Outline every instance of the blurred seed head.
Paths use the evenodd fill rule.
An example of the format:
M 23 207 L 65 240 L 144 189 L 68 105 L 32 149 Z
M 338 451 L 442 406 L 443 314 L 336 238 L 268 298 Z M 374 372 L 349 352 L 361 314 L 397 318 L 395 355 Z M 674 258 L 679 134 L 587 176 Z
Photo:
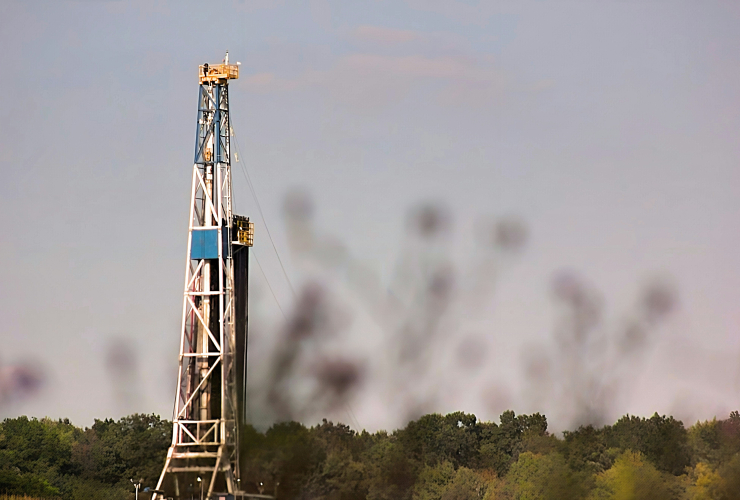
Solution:
M 484 339 L 479 336 L 469 335 L 461 341 L 457 348 L 456 359 L 459 366 L 468 370 L 475 371 L 479 369 L 483 366 L 488 355 L 488 345 Z
M 500 220 L 494 225 L 492 238 L 495 245 L 502 250 L 509 252 L 516 252 L 521 250 L 526 244 L 528 237 L 528 231 L 524 222 L 521 218 L 514 216 L 509 216 Z
M 647 285 L 642 295 L 642 304 L 646 317 L 650 321 L 655 321 L 663 319 L 666 316 L 676 307 L 677 301 L 677 293 L 675 287 L 663 278 L 662 280 L 654 280 Z
M 572 338 L 578 342 L 585 341 L 588 333 L 600 322 L 603 306 L 601 297 L 596 290 L 585 283 L 576 273 L 567 270 L 556 273 L 552 281 L 552 293 L 557 300 L 568 307 L 571 317 L 567 327 L 573 335 L 567 335 L 563 338 Z
M 313 201 L 308 193 L 298 188 L 293 188 L 286 196 L 284 200 L 283 209 L 284 214 L 289 220 L 303 222 L 311 220 L 314 214 L 314 206 Z
M 448 210 L 440 204 L 436 203 L 424 203 L 409 211 L 408 222 L 408 228 L 411 233 L 425 239 L 430 239 L 448 233 L 450 229 L 451 221 L 451 217 Z
M 428 293 L 433 299 L 440 300 L 448 300 L 451 294 L 454 286 L 454 272 L 451 266 L 445 265 L 435 270 L 428 284 Z
M 119 337 L 111 340 L 107 347 L 105 358 L 105 366 L 113 387 L 113 395 L 119 411 L 125 413 L 131 412 L 135 408 L 137 399 L 141 393 L 139 384 L 138 361 L 135 349 L 130 339 Z
M 321 282 L 315 281 L 307 284 L 300 290 L 295 308 L 289 318 L 281 340 L 278 344 L 271 362 L 271 373 L 266 386 L 266 400 L 277 419 L 286 420 L 311 416 L 333 409 L 348 398 L 361 381 L 363 372 L 360 364 L 340 357 L 327 357 L 326 352 L 337 333 L 345 328 L 351 319 L 330 297 L 330 290 Z
M 389 318 L 382 327 L 389 329 L 390 349 L 396 356 L 391 376 L 397 381 L 394 391 L 411 418 L 435 409 L 441 393 L 434 383 L 435 358 L 441 332 L 463 320 L 456 315 L 475 297 L 482 295 L 478 286 L 469 295 L 468 276 L 489 283 L 495 280 L 501 256 L 521 251 L 529 240 L 529 229 L 522 219 L 514 215 L 485 219 L 475 226 L 480 264 L 461 274 L 462 282 L 458 283 L 446 248 L 438 246 L 451 240 L 452 216 L 442 203 L 432 201 L 417 205 L 408 212 L 406 224 L 410 245 L 404 249 L 396 278 L 387 295 L 382 293 L 382 285 L 373 287 L 379 292 L 371 297 L 373 314 Z M 538 404 L 545 398 L 554 398 L 568 418 L 581 423 L 599 423 L 609 412 L 610 398 L 617 398 L 624 387 L 620 365 L 648 344 L 652 321 L 665 317 L 676 305 L 674 289 L 659 281 L 650 282 L 638 302 L 639 310 L 633 320 L 620 330 L 600 328 L 604 301 L 596 289 L 575 272 L 565 269 L 553 275 L 550 290 L 561 315 L 555 331 L 554 344 L 529 350 L 523 357 L 524 377 L 531 385 Z M 364 364 L 335 351 L 343 342 L 338 335 L 325 335 L 344 331 L 331 298 L 333 280 L 312 283 L 301 290 L 271 365 L 272 379 L 267 381 L 268 402 L 282 419 L 318 414 L 348 400 L 365 380 Z M 358 265 L 342 241 L 315 231 L 311 223 L 314 213 L 314 202 L 304 190 L 294 189 L 285 196 L 283 210 L 291 249 L 313 271 L 330 272 L 333 278 L 343 279 L 336 270 L 356 271 Z M 454 361 L 461 369 L 478 370 L 483 368 L 489 351 L 485 338 L 470 335 L 452 340 Z M 481 393 L 488 406 L 499 411 L 510 405 L 511 397 L 505 387 L 493 384 Z
M 129 342 L 121 338 L 113 340 L 108 346 L 105 359 L 107 368 L 112 376 L 117 377 L 128 377 L 135 373 L 137 366 L 137 362 L 136 355 L 133 348 Z
M 630 322 L 625 328 L 620 340 L 619 341 L 619 346 L 621 353 L 626 355 L 635 353 L 646 345 L 648 338 L 648 333 L 645 328 L 645 327 L 636 322 Z
M 322 331 L 322 326 L 325 322 L 326 318 L 325 309 L 326 294 L 324 288 L 319 284 L 315 282 L 307 284 L 300 292 L 294 313 L 290 318 L 287 327 L 287 336 L 289 340 L 299 340 L 311 337 Z
M 583 301 L 586 294 L 585 286 L 581 279 L 575 272 L 568 270 L 561 270 L 553 277 L 552 284 L 552 291 L 555 297 L 562 301 L 570 303 L 578 303 Z
M 565 411 L 571 411 L 570 425 L 590 424 L 603 424 L 621 397 L 627 393 L 631 377 L 640 367 L 639 362 L 645 359 L 639 355 L 650 345 L 655 323 L 670 313 L 676 304 L 676 289 L 665 280 L 653 280 L 643 289 L 638 304 L 638 309 L 623 327 L 604 331 L 598 327 L 601 320 L 603 301 L 599 293 L 575 273 L 567 270 L 556 274 L 552 281 L 552 295 L 564 309 L 565 314 L 555 332 L 556 349 L 552 358 L 553 366 L 556 371 L 552 376 L 564 386 L 558 405 Z
M 525 375 L 529 381 L 537 386 L 549 381 L 552 375 L 552 362 L 549 356 L 543 349 L 535 347 L 531 347 L 524 352 L 524 371 Z
M 42 366 L 37 362 L 26 361 L 16 364 L 3 367 L 0 367 L 0 407 L 6 406 L 29 398 L 37 394 L 45 384 L 46 380 L 45 373 Z
M 362 381 L 364 374 L 361 364 L 357 361 L 353 361 L 346 359 L 338 358 L 336 359 L 326 359 L 321 362 L 317 370 L 317 376 L 322 392 L 326 392 L 336 398 L 345 398 L 354 390 L 359 386 Z

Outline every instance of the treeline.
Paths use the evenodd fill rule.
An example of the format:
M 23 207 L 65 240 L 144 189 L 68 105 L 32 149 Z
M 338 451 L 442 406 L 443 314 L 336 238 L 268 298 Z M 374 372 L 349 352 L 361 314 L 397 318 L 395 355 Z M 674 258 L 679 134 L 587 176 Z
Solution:
M 24 417 L 4 420 L 0 425 L 0 494 L 26 495 L 38 498 L 55 498 L 75 500 L 127 500 L 133 497 L 130 479 L 144 479 L 146 484 L 154 485 L 160 473 L 171 438 L 172 424 L 153 415 L 132 415 L 118 420 L 96 420 L 91 428 L 81 429 L 71 424 L 69 420 L 31 419 Z
M 250 450 L 243 477 L 249 484 L 261 484 L 264 491 L 286 499 L 459 500 L 488 499 L 544 500 L 581 499 L 647 499 L 740 500 L 740 415 L 734 411 L 727 420 L 703 422 L 686 429 L 680 421 L 657 415 L 647 419 L 627 415 L 613 425 L 600 428 L 582 427 L 558 439 L 547 431 L 547 419 L 540 414 L 516 416 L 509 411 L 500 416 L 500 423 L 479 422 L 473 414 L 427 415 L 392 433 L 356 433 L 347 427 L 326 422 L 310 429 L 295 423 L 275 425 L 263 435 L 253 431 L 245 437 Z
M 278 423 L 262 434 L 249 426 L 241 435 L 246 453 L 242 463 L 242 487 L 251 492 L 277 495 L 278 499 L 375 500 L 483 500 L 612 499 L 740 500 L 740 414 L 733 412 L 728 419 L 700 422 L 687 429 L 679 420 L 657 415 L 647 419 L 627 415 L 611 426 L 580 428 L 557 437 L 548 432 L 546 418 L 539 414 L 518 416 L 509 411 L 501 415 L 499 423 L 478 421 L 473 414 L 426 415 L 395 432 L 357 433 L 345 425 L 326 422 L 310 428 L 296 422 Z M 155 486 L 170 439 L 171 423 L 150 415 L 133 415 L 117 421 L 96 421 L 92 428 L 80 429 L 67 422 L 21 418 L 5 420 L 0 426 L 0 493 L 33 495 L 39 498 L 86 499 L 133 499 L 130 478 L 144 479 L 144 486 Z

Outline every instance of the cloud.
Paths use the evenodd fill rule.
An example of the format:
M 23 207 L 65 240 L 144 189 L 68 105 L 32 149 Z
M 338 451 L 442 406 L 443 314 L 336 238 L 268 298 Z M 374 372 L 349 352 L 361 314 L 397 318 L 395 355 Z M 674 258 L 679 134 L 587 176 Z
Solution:
M 281 78 L 271 73 L 259 73 L 247 77 L 243 80 L 250 90 L 260 93 L 293 91 L 311 88 L 318 88 L 327 91 L 332 99 L 353 106 L 377 108 L 394 104 L 406 97 L 410 92 L 429 89 L 439 104 L 469 104 L 475 106 L 493 101 L 506 89 L 508 79 L 506 73 L 496 67 L 491 59 L 460 56 L 428 57 L 420 55 L 395 56 L 363 53 L 355 53 L 338 58 L 332 66 L 325 70 L 310 69 L 294 78 Z
M 260 10 L 271 9 L 284 6 L 284 0 L 232 0 L 232 8 L 246 12 L 252 12 Z
M 529 86 L 528 90 L 533 93 L 537 93 L 552 89 L 556 84 L 555 79 L 543 79 L 536 82 Z
M 268 91 L 272 88 L 272 85 L 276 78 L 274 73 L 268 72 L 262 72 L 247 77 L 243 79 L 245 87 L 246 85 L 249 90 L 260 93 Z
M 453 58 L 431 58 L 420 56 L 387 56 L 367 54 L 354 54 L 345 58 L 340 62 L 344 69 L 361 74 L 382 74 L 424 78 L 452 78 L 466 74 L 471 69 L 469 64 L 464 61 Z
M 497 13 L 501 12 L 502 7 L 515 5 L 515 2 L 496 2 L 453 0 L 406 0 L 406 4 L 412 9 L 441 15 L 447 19 L 451 19 L 464 24 L 482 25 L 488 22 L 491 17 Z
M 368 25 L 364 25 L 356 28 L 352 33 L 353 38 L 365 42 L 369 42 L 384 45 L 390 45 L 401 44 L 419 39 L 421 34 L 411 30 L 404 30 Z

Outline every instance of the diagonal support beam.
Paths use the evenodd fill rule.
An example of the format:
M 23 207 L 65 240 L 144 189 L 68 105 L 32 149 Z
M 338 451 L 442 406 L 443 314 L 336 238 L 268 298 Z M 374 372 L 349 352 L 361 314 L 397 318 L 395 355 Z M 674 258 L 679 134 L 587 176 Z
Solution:
M 192 309 L 191 309 L 196 315 L 200 321 L 201 324 L 204 328 L 212 342 L 216 345 L 217 351 L 221 351 L 221 346 L 219 342 L 215 338 L 199 311 L 195 305 L 190 295 L 186 295 L 187 300 L 190 305 Z
M 220 360 L 218 357 L 206 374 L 194 390 L 190 396 L 177 415 L 176 420 L 180 418 L 184 412 L 199 392 L 205 383 L 210 377 L 212 373 L 215 368 L 219 364 Z

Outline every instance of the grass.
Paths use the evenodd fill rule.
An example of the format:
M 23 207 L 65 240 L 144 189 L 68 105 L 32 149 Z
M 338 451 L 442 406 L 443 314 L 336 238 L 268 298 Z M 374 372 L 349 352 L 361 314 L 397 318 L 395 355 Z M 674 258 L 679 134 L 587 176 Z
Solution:
M 21 496 L 15 495 L 0 494 L 0 500 L 41 500 L 34 497 L 27 496 L 25 495 Z

